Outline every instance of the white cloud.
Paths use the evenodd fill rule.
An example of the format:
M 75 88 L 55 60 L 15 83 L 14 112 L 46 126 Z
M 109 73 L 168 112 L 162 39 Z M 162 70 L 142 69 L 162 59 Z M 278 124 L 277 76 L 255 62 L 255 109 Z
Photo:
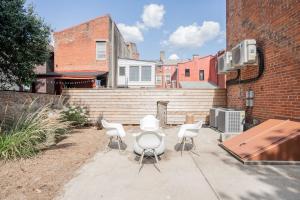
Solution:
M 129 26 L 122 23 L 120 23 L 117 25 L 119 29 L 125 40 L 125 41 L 136 42 L 140 42 L 144 40 L 143 34 L 139 28 L 140 27 L 134 26 Z
M 195 48 L 200 47 L 206 42 L 216 38 L 220 35 L 220 25 L 218 22 L 210 21 L 204 21 L 202 25 L 200 26 L 195 23 L 191 25 L 187 26 L 181 26 L 169 36 L 168 40 L 164 42 L 166 44 L 174 47 L 185 48 Z
M 169 59 L 174 60 L 178 60 L 179 58 L 180 57 L 176 54 L 171 54 L 169 57 Z
M 144 41 L 143 32 L 149 28 L 159 28 L 163 23 L 163 18 L 165 13 L 164 6 L 162 5 L 154 4 L 144 5 L 144 10 L 142 16 L 141 14 L 142 22 L 138 21 L 137 23 L 136 21 L 136 25 L 128 25 L 121 23 L 117 25 L 121 33 L 126 41 L 135 42 L 140 42 Z
M 161 27 L 163 23 L 163 19 L 165 12 L 164 6 L 162 5 L 154 4 L 151 4 L 144 6 L 144 10 L 142 16 L 141 15 L 143 23 L 145 26 L 146 27 L 153 28 L 157 28 Z

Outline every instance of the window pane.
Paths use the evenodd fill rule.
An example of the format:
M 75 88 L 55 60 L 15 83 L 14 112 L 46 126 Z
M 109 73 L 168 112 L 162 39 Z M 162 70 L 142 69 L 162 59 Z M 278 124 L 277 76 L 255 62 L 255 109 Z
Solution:
M 96 59 L 99 60 L 104 60 L 106 57 L 106 42 L 101 41 L 97 41 L 96 44 Z
M 171 77 L 168 73 L 165 78 L 166 80 L 166 82 L 170 82 L 171 81 Z
M 129 80 L 132 81 L 139 81 L 139 66 L 130 66 L 129 73 Z
M 200 70 L 199 73 L 199 80 L 204 80 L 204 70 Z
M 125 76 L 125 67 L 119 67 L 119 76 Z
M 190 69 L 185 69 L 185 75 L 186 77 L 190 77 Z
M 151 81 L 151 66 L 142 66 L 141 73 L 141 80 L 144 81 Z
M 161 84 L 162 82 L 162 76 L 158 75 L 160 76 L 156 76 L 156 84 Z

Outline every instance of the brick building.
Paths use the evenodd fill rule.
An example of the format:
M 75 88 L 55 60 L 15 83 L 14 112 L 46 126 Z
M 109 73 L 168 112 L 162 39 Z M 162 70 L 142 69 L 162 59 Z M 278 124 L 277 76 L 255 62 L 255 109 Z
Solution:
M 135 44 L 125 42 L 115 23 L 108 14 L 89 21 L 55 33 L 54 34 L 55 45 L 54 50 L 54 70 L 45 74 L 39 74 L 38 78 L 47 78 L 47 80 L 51 80 L 49 84 L 54 84 L 55 93 L 60 93 L 62 87 L 85 87 L 89 88 L 98 85 L 110 87 L 115 87 L 117 80 L 117 65 L 118 58 L 129 58 L 138 59 L 139 55 Z
M 225 88 L 225 79 L 224 75 L 218 75 L 217 73 L 216 62 L 216 56 L 208 55 L 210 56 L 201 57 L 197 55 L 194 55 L 192 59 L 188 61 L 184 62 L 178 63 L 178 83 L 179 87 L 194 87 L 199 88 L 212 87 L 216 87 Z
M 191 60 L 177 60 L 161 59 L 160 63 L 156 70 L 156 86 L 159 88 L 214 88 L 218 87 L 225 88 L 225 79 L 224 75 L 218 75 L 216 67 L 216 56 L 211 56 L 211 55 L 203 57 L 197 56 L 195 54 Z
M 236 78 L 240 80 L 240 84 L 227 84 L 227 102 L 229 107 L 246 109 L 247 113 L 247 120 L 251 123 L 253 118 L 263 121 L 272 118 L 280 118 L 296 120 L 300 120 L 300 2 L 296 0 L 284 0 L 280 1 L 266 0 L 263 1 L 259 0 L 227 0 L 226 4 L 227 14 L 226 12 L 227 26 L 227 50 L 231 50 L 236 44 L 245 39 L 255 39 L 259 48 L 261 48 L 264 55 L 264 71 L 258 80 L 243 84 L 243 80 L 257 77 L 259 68 L 256 66 L 248 66 L 241 69 L 239 76 L 238 71 L 227 74 L 227 80 L 229 81 Z M 247 108 L 246 105 L 245 95 L 248 90 L 254 91 L 254 106 Z
M 166 59 L 165 57 L 165 53 L 166 52 L 162 51 L 160 53 L 160 58 L 157 64 L 156 71 L 156 88 L 177 88 L 177 73 L 178 63 L 183 62 L 188 60 L 178 59 Z

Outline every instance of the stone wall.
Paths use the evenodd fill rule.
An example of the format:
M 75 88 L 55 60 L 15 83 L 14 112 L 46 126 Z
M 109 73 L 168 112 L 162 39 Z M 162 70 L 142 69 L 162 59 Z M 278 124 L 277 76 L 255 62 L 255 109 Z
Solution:
M 36 100 L 38 106 L 39 105 L 43 105 L 51 103 L 53 105 L 57 106 L 61 106 L 62 102 L 64 101 L 64 97 L 57 95 L 44 94 L 32 93 L 24 92 L 6 91 L 0 91 L 0 106 L 4 109 L 7 105 L 12 107 L 18 105 L 29 104 Z

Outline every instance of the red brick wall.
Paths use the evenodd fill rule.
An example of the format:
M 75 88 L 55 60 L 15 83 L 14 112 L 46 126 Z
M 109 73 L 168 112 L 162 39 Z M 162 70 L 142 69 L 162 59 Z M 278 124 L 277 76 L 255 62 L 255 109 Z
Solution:
M 274 118 L 284 118 L 300 120 L 300 0 L 280 0 L 276 1 L 272 0 L 227 0 L 227 12 L 226 16 L 227 22 L 227 50 L 231 50 L 239 41 L 251 38 L 256 39 L 257 43 L 262 49 L 264 53 L 265 65 L 265 71 L 262 77 L 258 81 L 247 84 L 227 86 L 227 101 L 229 107 L 241 108 L 245 108 L 245 92 L 250 88 L 255 92 L 254 104 L 253 108 L 247 110 L 248 118 L 254 117 L 263 120 Z M 241 78 L 246 79 L 250 77 L 255 77 L 257 74 L 258 67 L 252 66 L 241 70 Z M 231 79 L 235 77 L 236 73 L 229 73 L 226 79 Z
M 195 56 L 192 60 L 187 62 L 181 63 L 178 64 L 178 70 L 179 74 L 178 76 L 179 82 L 182 81 L 202 81 L 200 80 L 199 79 L 199 72 L 200 70 L 204 70 L 204 78 L 203 82 L 208 81 L 215 84 L 220 86 L 221 88 L 225 88 L 225 86 L 224 75 L 217 75 L 216 66 L 216 57 L 212 56 L 208 56 L 204 57 Z M 185 74 L 185 69 L 188 69 L 186 68 L 190 69 L 190 77 L 186 77 Z
M 109 55 L 109 34 L 110 20 L 109 16 L 103 16 L 90 21 L 56 33 L 54 34 L 55 42 L 55 46 L 54 50 L 55 56 L 55 62 L 54 66 L 56 71 L 108 71 Z M 107 40 L 107 55 L 106 60 L 100 61 L 96 60 L 96 40 Z
M 162 75 L 162 85 L 159 87 L 164 88 L 170 88 L 172 87 L 172 83 L 171 82 L 167 83 L 166 76 L 167 74 L 171 76 L 170 77 L 171 81 L 175 81 L 176 82 L 177 80 L 177 76 L 176 71 L 177 65 L 162 65 L 161 68 L 161 72 L 157 71 L 158 74 L 161 75 Z M 174 87 L 176 87 L 176 83 L 175 83 Z

